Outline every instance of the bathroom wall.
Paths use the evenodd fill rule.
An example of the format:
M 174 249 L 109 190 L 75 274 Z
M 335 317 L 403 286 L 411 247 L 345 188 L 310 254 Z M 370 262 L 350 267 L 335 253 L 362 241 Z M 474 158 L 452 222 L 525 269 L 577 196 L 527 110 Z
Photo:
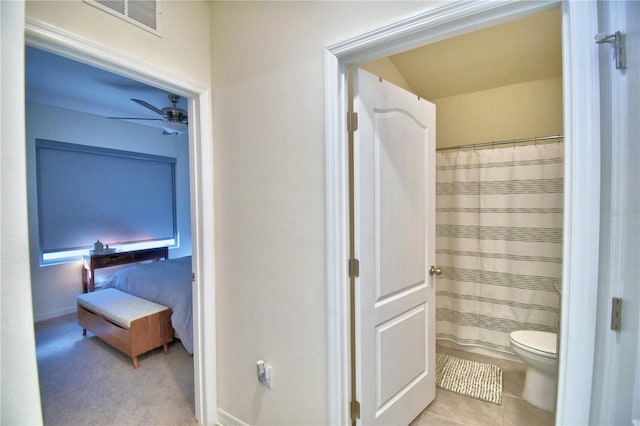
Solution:
M 465 144 L 563 134 L 563 117 L 562 80 L 560 75 L 550 78 L 505 86 L 477 92 L 430 100 L 437 105 L 437 147 L 445 147 Z
M 562 76 L 558 75 L 549 78 L 508 85 L 487 90 L 428 100 L 436 105 L 437 136 L 436 143 L 438 148 L 467 144 L 563 134 L 563 119 Z M 389 58 L 384 58 L 362 65 L 361 67 L 406 90 L 412 91 L 411 87 Z

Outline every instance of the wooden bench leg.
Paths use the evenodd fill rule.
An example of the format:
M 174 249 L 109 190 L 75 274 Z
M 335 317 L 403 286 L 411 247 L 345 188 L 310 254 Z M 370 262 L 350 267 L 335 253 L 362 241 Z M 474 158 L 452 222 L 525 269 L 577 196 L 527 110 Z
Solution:
M 83 328 L 83 332 L 82 335 L 85 336 L 87 335 L 87 329 Z
M 137 356 L 133 356 L 131 357 L 132 359 L 133 365 L 136 370 L 139 367 L 139 363 L 138 358 Z
M 169 344 L 165 343 L 163 345 L 163 351 L 165 355 L 168 354 L 169 350 L 168 349 L 168 345 Z

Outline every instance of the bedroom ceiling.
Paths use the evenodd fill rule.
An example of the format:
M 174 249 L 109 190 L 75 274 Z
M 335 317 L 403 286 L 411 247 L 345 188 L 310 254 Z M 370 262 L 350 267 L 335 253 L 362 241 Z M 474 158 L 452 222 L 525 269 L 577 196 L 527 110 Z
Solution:
M 516 21 L 467 34 L 389 57 L 415 93 L 427 99 L 434 99 L 554 76 L 561 74 L 561 11 L 557 8 Z M 131 79 L 31 47 L 26 47 L 26 97 L 27 101 L 103 116 L 117 116 L 159 118 L 152 111 L 130 100 L 134 98 L 143 100 L 160 109 L 170 105 L 166 92 Z M 162 121 L 133 121 L 138 124 L 161 128 Z M 187 110 L 187 104 L 185 99 L 181 99 L 178 107 Z
M 132 101 L 131 98 L 143 100 L 160 109 L 171 106 L 167 92 L 113 73 L 32 47 L 27 46 L 25 50 L 25 96 L 27 101 L 78 111 L 105 117 L 113 116 L 124 117 L 163 118 L 147 108 Z M 133 120 L 132 123 L 163 129 L 163 121 Z M 181 98 L 176 107 L 188 110 L 186 99 Z

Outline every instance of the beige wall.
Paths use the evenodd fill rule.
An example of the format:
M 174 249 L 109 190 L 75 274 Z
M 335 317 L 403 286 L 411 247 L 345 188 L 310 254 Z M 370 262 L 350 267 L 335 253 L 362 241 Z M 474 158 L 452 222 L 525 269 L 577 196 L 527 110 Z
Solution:
M 325 157 L 324 120 L 324 54 L 326 46 L 436 6 L 432 2 L 212 2 L 213 79 L 216 203 L 216 292 L 219 408 L 249 424 L 307 425 L 327 423 L 327 337 L 325 255 Z M 260 386 L 256 378 L 255 364 L 261 358 L 273 365 L 273 390 Z
M 0 43 L 2 59 L 0 65 L 0 136 L 0 242 L 0 424 L 15 425 L 36 425 L 42 423 L 31 304 L 31 293 L 29 271 L 25 145 L 24 94 L 24 8 L 22 3 L 1 1 L 0 6 Z
M 79 0 L 51 1 L 29 1 L 25 4 L 27 17 L 39 20 L 72 33 L 161 69 L 169 71 L 206 87 L 210 87 L 209 10 L 209 3 L 205 1 L 161 1 L 161 38 Z
M 561 76 L 512 85 L 467 94 L 431 100 L 437 105 L 437 147 L 443 147 L 503 140 L 563 134 L 563 115 L 562 82 Z

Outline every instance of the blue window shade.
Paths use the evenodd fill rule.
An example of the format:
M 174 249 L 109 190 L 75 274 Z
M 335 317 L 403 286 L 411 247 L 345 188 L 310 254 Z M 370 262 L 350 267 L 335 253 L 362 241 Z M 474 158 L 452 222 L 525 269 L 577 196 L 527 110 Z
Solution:
M 58 253 L 69 252 L 91 248 L 97 239 L 112 246 L 159 241 L 176 240 L 175 175 L 175 158 L 37 139 L 36 143 L 38 218 L 41 261 Z

